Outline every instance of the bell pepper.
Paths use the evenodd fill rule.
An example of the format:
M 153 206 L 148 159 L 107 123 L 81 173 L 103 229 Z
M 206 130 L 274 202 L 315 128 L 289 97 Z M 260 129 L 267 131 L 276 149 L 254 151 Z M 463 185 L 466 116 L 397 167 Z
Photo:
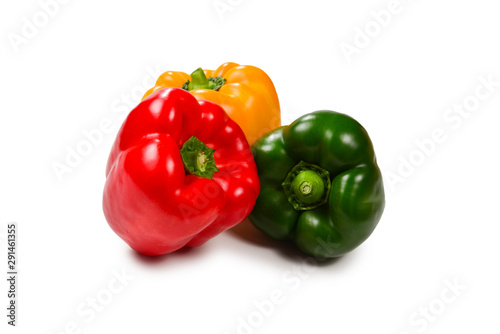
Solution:
M 368 238 L 376 226 L 383 212 L 385 203 L 381 173 L 377 165 L 372 143 L 366 131 L 359 123 L 349 116 L 331 111 L 317 111 L 301 117 L 288 126 L 275 129 L 257 140 L 251 148 L 254 156 L 261 183 L 261 190 L 253 210 L 248 219 L 260 230 L 272 238 L 280 240 L 292 240 L 304 253 L 321 258 L 330 258 L 344 255 L 358 246 Z
M 277 93 L 271 80 L 266 73 L 257 67 L 227 62 L 214 71 L 199 68 L 190 75 L 183 72 L 173 71 L 168 71 L 159 76 L 155 85 L 145 93 L 144 98 L 148 96 L 157 90 L 167 87 L 178 87 L 189 91 L 199 100 L 205 100 L 214 102 L 223 107 L 227 113 L 242 129 L 245 134 L 250 145 L 262 135 L 280 126 L 280 108 Z
M 130 112 L 119 131 L 108 159 L 103 199 L 103 208 L 106 219 L 113 231 L 138 252 L 147 255 L 158 255 L 170 253 L 184 246 L 194 247 L 202 245 L 208 240 L 245 219 L 252 209 L 258 194 L 260 185 L 256 168 L 248 143 L 240 127 L 230 119 L 221 107 L 209 101 L 199 101 L 186 91 L 176 88 L 168 88 L 157 91 L 149 96 Z

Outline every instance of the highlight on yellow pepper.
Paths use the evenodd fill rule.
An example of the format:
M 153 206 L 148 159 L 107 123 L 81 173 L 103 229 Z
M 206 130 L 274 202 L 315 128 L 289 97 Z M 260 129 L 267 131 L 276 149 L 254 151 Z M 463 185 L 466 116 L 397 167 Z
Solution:
M 274 85 L 268 75 L 256 66 L 242 65 L 228 61 L 215 70 L 207 70 L 197 69 L 191 75 L 177 71 L 167 71 L 160 75 L 154 86 L 145 93 L 143 99 L 159 89 L 170 87 L 178 87 L 189 91 L 199 100 L 211 101 L 221 106 L 226 112 L 242 129 L 251 146 L 258 138 L 281 125 L 281 119 L 279 101 Z

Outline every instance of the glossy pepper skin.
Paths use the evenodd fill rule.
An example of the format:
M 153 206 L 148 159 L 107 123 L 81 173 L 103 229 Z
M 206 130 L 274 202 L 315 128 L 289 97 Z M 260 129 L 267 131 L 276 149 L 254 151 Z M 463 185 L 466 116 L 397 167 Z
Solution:
M 230 119 L 221 107 L 211 102 L 197 100 L 190 94 L 182 89 L 168 88 L 153 93 L 130 112 L 119 131 L 108 160 L 103 199 L 103 210 L 110 227 L 137 252 L 147 255 L 158 255 L 170 253 L 184 246 L 199 246 L 218 234 L 244 220 L 253 208 L 260 186 L 255 164 L 247 141 L 240 127 Z
M 385 200 L 381 173 L 377 165 L 372 143 L 366 131 L 359 123 L 349 116 L 331 111 L 316 111 L 299 118 L 290 125 L 276 129 L 257 140 L 252 147 L 261 183 L 261 191 L 249 219 L 260 230 L 272 238 L 282 240 L 291 240 L 305 253 L 321 258 L 332 258 L 346 254 L 358 246 L 368 238 L 376 226 L 384 210 Z
M 262 135 L 280 126 L 280 109 L 278 97 L 274 86 L 268 75 L 257 67 L 229 62 L 223 64 L 214 71 L 198 69 L 190 75 L 183 72 L 173 71 L 168 71 L 159 76 L 154 87 L 147 91 L 143 98 L 148 96 L 157 90 L 167 87 L 176 87 L 180 88 L 184 86 L 199 100 L 205 100 L 214 102 L 222 107 L 227 113 L 242 129 L 245 134 L 250 145 Z M 219 85 L 209 84 L 208 78 L 218 78 Z M 187 85 L 188 79 L 191 85 Z

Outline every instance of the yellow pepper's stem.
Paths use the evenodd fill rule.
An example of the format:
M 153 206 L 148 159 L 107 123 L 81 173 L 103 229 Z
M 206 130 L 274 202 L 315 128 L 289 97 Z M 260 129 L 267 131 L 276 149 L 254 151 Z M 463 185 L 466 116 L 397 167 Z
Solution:
M 225 83 L 225 79 L 222 77 L 211 77 L 207 78 L 202 68 L 199 68 L 192 73 L 191 74 L 191 80 L 189 80 L 181 87 L 184 89 L 190 91 L 196 89 L 203 89 L 218 90 Z

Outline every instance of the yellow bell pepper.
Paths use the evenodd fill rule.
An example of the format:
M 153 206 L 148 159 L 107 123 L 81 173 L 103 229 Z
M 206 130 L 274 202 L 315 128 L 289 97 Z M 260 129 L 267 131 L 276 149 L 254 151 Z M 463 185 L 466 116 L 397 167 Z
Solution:
M 157 90 L 169 87 L 183 88 L 189 91 L 199 100 L 206 100 L 214 102 L 222 107 L 233 120 L 241 127 L 250 145 L 254 143 L 259 137 L 280 126 L 281 122 L 279 101 L 274 85 L 266 73 L 257 67 L 227 62 L 214 71 L 198 69 L 190 75 L 183 72 L 173 71 L 168 71 L 160 75 L 154 86 L 146 92 L 143 99 Z

